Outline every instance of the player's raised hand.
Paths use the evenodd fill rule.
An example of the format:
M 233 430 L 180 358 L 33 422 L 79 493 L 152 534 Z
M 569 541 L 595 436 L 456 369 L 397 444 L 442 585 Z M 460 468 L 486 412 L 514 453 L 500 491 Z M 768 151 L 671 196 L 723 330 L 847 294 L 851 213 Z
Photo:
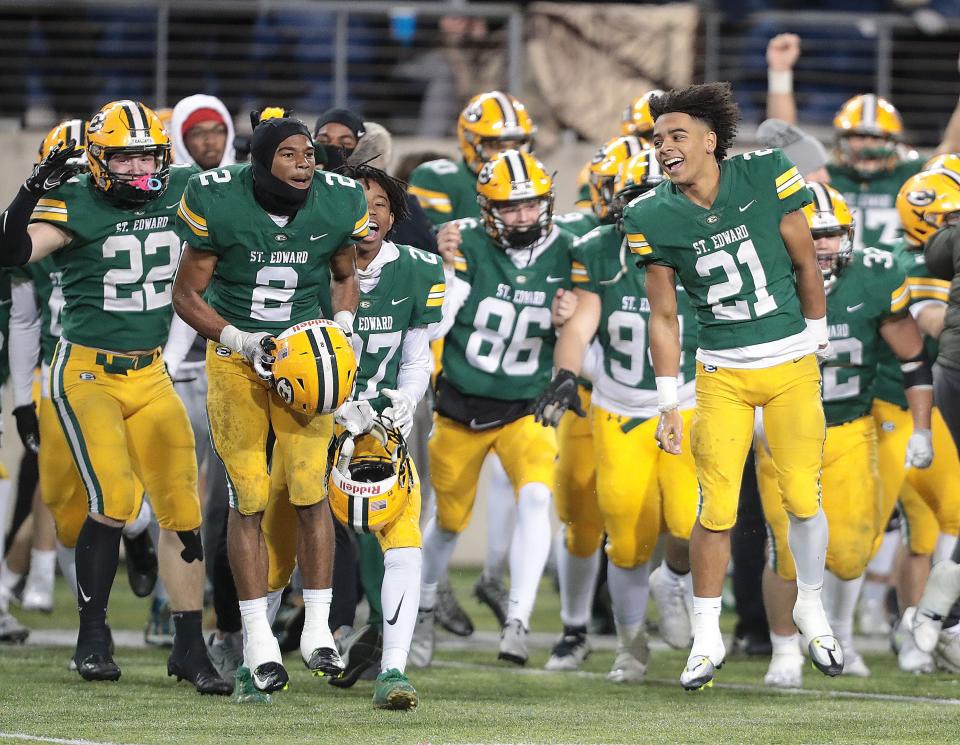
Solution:
M 536 400 L 534 404 L 534 418 L 544 426 L 557 426 L 564 413 L 569 409 L 581 417 L 585 417 L 586 413 L 583 409 L 580 401 L 576 377 L 570 370 L 560 369 L 547 388 Z
M 800 37 L 792 33 L 782 33 L 773 37 L 768 43 L 766 54 L 768 68 L 773 71 L 791 71 L 800 55 Z
M 445 268 L 453 268 L 455 255 L 457 251 L 462 243 L 462 239 L 458 223 L 455 221 L 444 223 L 438 231 L 437 238 L 438 250 L 443 260 Z
M 566 290 L 562 288 L 558 288 L 551 305 L 551 319 L 554 326 L 558 328 L 564 324 L 573 315 L 576 310 L 578 302 L 577 294 L 570 290 Z
M 677 455 L 681 454 L 681 447 L 683 431 L 683 422 L 678 408 L 673 408 L 661 413 L 659 419 L 655 436 L 661 449 L 670 454 Z
M 24 181 L 24 188 L 33 195 L 39 198 L 48 192 L 58 187 L 78 172 L 80 165 L 76 162 L 84 151 L 76 146 L 76 141 L 72 139 L 65 143 L 60 143 L 53 148 L 44 159 L 35 165 L 32 174 Z

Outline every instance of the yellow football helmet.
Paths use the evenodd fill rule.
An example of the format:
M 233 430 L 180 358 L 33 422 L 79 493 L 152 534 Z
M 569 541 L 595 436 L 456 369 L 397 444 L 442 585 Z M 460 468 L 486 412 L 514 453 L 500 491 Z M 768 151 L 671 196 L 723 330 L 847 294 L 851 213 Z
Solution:
M 623 111 L 621 122 L 621 135 L 633 135 L 641 137 L 651 137 L 654 126 L 654 122 L 650 112 L 650 99 L 655 96 L 661 95 L 665 92 L 654 88 L 636 99 Z
M 833 124 L 837 143 L 837 154 L 839 161 L 854 169 L 864 179 L 894 168 L 899 157 L 897 145 L 903 131 L 902 119 L 896 108 L 887 100 L 874 94 L 859 94 L 845 102 L 835 116 Z M 874 137 L 885 141 L 883 145 L 855 148 L 851 147 L 848 139 L 853 136 Z
M 943 170 L 948 170 L 960 175 L 960 154 L 952 153 L 948 154 L 940 154 L 929 159 L 924 165 L 922 171 Z
M 852 213 L 842 194 L 832 187 L 826 184 L 807 182 L 807 186 L 813 198 L 812 202 L 802 208 L 814 239 L 836 237 L 841 238 L 838 251 L 818 251 L 817 256 L 824 279 L 825 286 L 829 288 L 852 258 L 855 223 Z
M 919 172 L 905 182 L 897 195 L 896 204 L 907 242 L 915 246 L 922 246 L 944 223 L 945 218 L 952 213 L 960 212 L 960 175 L 946 168 Z
M 73 140 L 78 148 L 85 151 L 86 143 L 86 131 L 88 124 L 87 120 L 77 119 L 62 121 L 47 133 L 39 148 L 37 162 L 42 161 L 55 146 L 63 144 Z M 86 153 L 84 151 L 80 156 L 67 162 L 73 165 L 77 165 L 86 171 L 87 165 Z
M 406 445 L 398 429 L 388 428 L 377 420 L 369 432 L 354 437 L 345 430 L 332 440 L 328 452 L 327 488 L 329 502 L 334 515 L 341 523 L 359 533 L 373 533 L 388 525 L 401 515 L 408 502 L 414 486 L 414 477 Z
M 532 151 L 536 129 L 523 104 L 510 94 L 497 91 L 490 91 L 478 95 L 471 99 L 458 118 L 457 130 L 459 144 L 465 163 L 476 174 L 503 147 L 502 143 L 509 143 L 515 148 L 528 152 Z M 489 145 L 497 146 L 488 150 Z
M 87 152 L 92 184 L 117 202 L 136 205 L 158 198 L 168 188 L 171 147 L 170 139 L 156 114 L 140 102 L 128 100 L 107 103 L 90 121 L 87 130 Z M 156 160 L 155 172 L 136 177 L 111 171 L 109 163 L 112 156 L 124 154 L 153 154 Z
M 352 394 L 357 372 L 357 361 L 353 348 L 340 326 L 332 320 L 316 319 L 297 324 L 278 335 L 273 368 L 274 390 L 287 405 L 295 411 L 309 416 L 331 413 L 344 403 Z
M 553 224 L 554 191 L 552 180 L 540 162 L 531 154 L 518 150 L 508 150 L 498 154 L 481 168 L 477 181 L 478 202 L 480 206 L 482 222 L 489 237 L 502 249 L 528 247 L 548 234 Z M 534 224 L 519 226 L 507 226 L 500 211 L 507 205 L 532 201 L 539 202 L 538 220 Z
M 613 198 L 611 204 L 611 209 L 615 216 L 619 216 L 627 205 L 638 196 L 654 188 L 667 179 L 657 159 L 654 148 L 646 148 L 635 155 L 621 165 L 613 182 Z
M 589 189 L 591 208 L 598 219 L 605 221 L 610 215 L 610 208 L 614 194 L 614 182 L 621 166 L 631 158 L 646 148 L 645 143 L 637 137 L 630 135 L 613 138 L 599 148 L 589 164 Z

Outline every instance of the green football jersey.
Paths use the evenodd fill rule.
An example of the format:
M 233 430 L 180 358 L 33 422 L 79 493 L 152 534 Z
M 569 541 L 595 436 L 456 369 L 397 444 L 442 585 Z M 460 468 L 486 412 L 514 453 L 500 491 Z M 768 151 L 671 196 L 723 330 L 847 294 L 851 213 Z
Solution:
M 480 218 L 480 209 L 477 200 L 476 182 L 477 176 L 470 170 L 462 159 L 457 162 L 446 159 L 439 159 L 421 164 L 410 174 L 408 191 L 416 197 L 432 223 L 437 226 L 455 219 L 469 217 Z
M 204 299 L 230 324 L 246 332 L 261 331 L 277 334 L 296 324 L 322 316 L 320 298 L 330 278 L 329 261 L 336 251 L 359 240 L 369 230 L 366 200 L 363 189 L 354 181 L 335 172 L 317 171 L 306 203 L 283 228 L 254 200 L 252 165 L 242 164 L 197 174 L 187 185 L 178 215 L 177 229 L 182 239 L 195 249 L 212 252 L 219 258 Z
M 398 245 L 399 257 L 383 266 L 378 283 L 370 292 L 361 292 L 355 332 L 361 344 L 356 387 L 358 400 L 368 400 L 379 411 L 391 405 L 390 401 L 379 393 L 383 388 L 396 389 L 404 339 L 408 330 L 441 321 L 445 286 L 443 267 L 439 256 L 410 246 Z
M 799 172 L 778 148 L 729 157 L 721 164 L 719 192 L 710 210 L 694 204 L 669 180 L 636 198 L 625 210 L 624 225 L 629 247 L 641 263 L 661 263 L 673 268 L 696 310 L 699 329 L 699 347 L 704 350 L 725 350 L 777 341 L 802 333 L 806 327 L 797 293 L 792 263 L 779 231 L 782 216 L 812 201 Z
M 46 364 L 51 364 L 54 350 L 63 330 L 61 320 L 64 304 L 64 298 L 62 284 L 62 273 L 52 257 L 46 257 L 44 260 L 27 265 L 28 275 L 34 286 L 34 291 L 41 316 L 41 334 L 40 338 L 41 348 L 41 361 Z
M 535 250 L 540 252 L 529 266 L 518 268 L 505 251 L 495 246 L 475 220 L 461 221 L 462 243 L 454 262 L 457 276 L 471 285 L 470 292 L 445 339 L 442 360 L 444 378 L 462 393 L 507 401 L 532 400 L 544 390 L 551 377 L 556 336 L 551 317 L 551 305 L 557 289 L 571 287 L 571 236 L 555 227 Z M 515 253 L 523 258 L 529 252 L 523 248 Z
M 853 213 L 855 224 L 855 248 L 872 247 L 896 242 L 901 233 L 901 223 L 895 204 L 897 195 L 903 183 L 922 169 L 924 162 L 920 160 L 900 161 L 895 168 L 869 180 L 864 180 L 848 167 L 831 164 L 827 166 L 832 186 L 842 193 Z
M 926 266 L 922 250 L 911 249 L 904 240 L 900 240 L 892 246 L 892 253 L 884 252 L 906 276 L 909 293 L 909 307 L 930 300 L 948 303 L 949 282 L 933 278 Z M 907 401 L 903 385 L 899 360 L 885 343 L 881 349 L 875 394 L 876 398 L 907 409 Z M 938 352 L 938 344 L 936 339 L 924 336 L 924 346 L 931 359 L 936 359 Z
M 188 179 L 197 171 L 194 166 L 173 166 L 170 170 L 169 186 L 159 197 L 136 208 L 120 208 L 92 185 L 88 174 L 72 178 L 40 199 L 30 220 L 46 222 L 70 232 L 73 240 L 53 254 L 55 265 L 61 272 L 63 298 L 62 325 L 63 336 L 73 343 L 120 352 L 149 349 L 166 343 L 172 316 L 172 284 L 181 253 L 181 241 L 175 229 L 177 207 Z
M 600 220 L 595 216 L 593 212 L 574 211 L 553 216 L 554 224 L 561 229 L 570 233 L 575 237 L 580 237 L 586 235 L 601 224 Z
M 827 294 L 827 316 L 829 337 L 836 357 L 825 363 L 823 369 L 823 393 L 824 409 L 828 425 L 842 424 L 869 414 L 874 395 L 879 356 L 887 346 L 879 335 L 880 325 L 890 316 L 903 313 L 907 307 L 909 294 L 905 272 L 894 264 L 891 254 L 873 249 L 865 251 L 856 250 L 850 262 L 841 272 Z
M 646 290 L 644 269 L 625 259 L 622 234 L 612 225 L 603 225 L 575 241 L 572 249 L 574 286 L 598 295 L 601 302 L 601 316 L 597 335 L 603 351 L 602 376 L 594 381 L 597 390 L 603 388 L 603 377 L 628 388 L 656 392 L 655 376 L 650 355 L 647 333 L 650 311 Z M 693 309 L 683 289 L 678 287 L 677 301 L 681 338 L 681 384 L 695 378 L 696 325 Z M 655 394 L 651 400 L 656 405 Z

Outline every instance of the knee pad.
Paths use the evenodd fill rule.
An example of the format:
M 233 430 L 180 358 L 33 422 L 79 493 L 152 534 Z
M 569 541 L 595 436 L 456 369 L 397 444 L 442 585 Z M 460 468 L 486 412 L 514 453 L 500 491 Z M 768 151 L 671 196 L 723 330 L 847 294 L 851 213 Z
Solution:
M 864 550 L 850 549 L 832 555 L 828 552 L 826 567 L 840 580 L 847 581 L 855 579 L 863 574 L 869 561 L 870 555 L 869 549 L 873 546 L 869 546 Z
M 545 511 L 549 509 L 551 498 L 551 491 L 545 484 L 536 482 L 524 484 L 519 490 L 518 509 L 522 511 L 526 510 Z
M 176 531 L 177 536 L 179 537 L 184 546 L 184 550 L 180 554 L 185 563 L 190 563 L 194 561 L 198 561 L 202 562 L 204 557 L 203 551 L 202 540 L 199 531 L 188 530 L 186 531 Z

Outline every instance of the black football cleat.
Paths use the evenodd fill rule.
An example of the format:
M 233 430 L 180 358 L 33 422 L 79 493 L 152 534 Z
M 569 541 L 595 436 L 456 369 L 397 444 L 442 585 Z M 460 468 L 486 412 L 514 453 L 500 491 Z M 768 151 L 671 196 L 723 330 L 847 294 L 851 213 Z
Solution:
M 81 657 L 77 654 L 77 671 L 84 680 L 91 681 L 97 681 L 116 682 L 121 676 L 121 671 L 109 653 L 90 652 L 85 654 Z
M 223 679 L 215 669 L 207 654 L 205 647 L 198 650 L 190 650 L 182 654 L 175 650 L 168 659 L 167 668 L 168 676 L 175 676 L 177 681 L 186 680 L 194 685 L 197 691 L 203 695 L 230 695 L 233 691 L 232 683 Z
M 338 678 L 343 674 L 345 667 L 344 663 L 336 649 L 328 647 L 319 647 L 314 649 L 309 660 L 304 662 L 309 671 L 316 677 L 323 677 L 328 676 L 334 678 Z
M 289 676 L 281 662 L 267 662 L 260 665 L 252 672 L 252 676 L 254 687 L 258 690 L 265 693 L 271 693 L 275 691 L 287 689 L 289 681 Z
M 145 529 L 134 538 L 122 537 L 126 556 L 128 579 L 131 588 L 134 594 L 139 597 L 147 597 L 152 593 L 157 581 L 159 569 L 156 551 L 149 529 Z

